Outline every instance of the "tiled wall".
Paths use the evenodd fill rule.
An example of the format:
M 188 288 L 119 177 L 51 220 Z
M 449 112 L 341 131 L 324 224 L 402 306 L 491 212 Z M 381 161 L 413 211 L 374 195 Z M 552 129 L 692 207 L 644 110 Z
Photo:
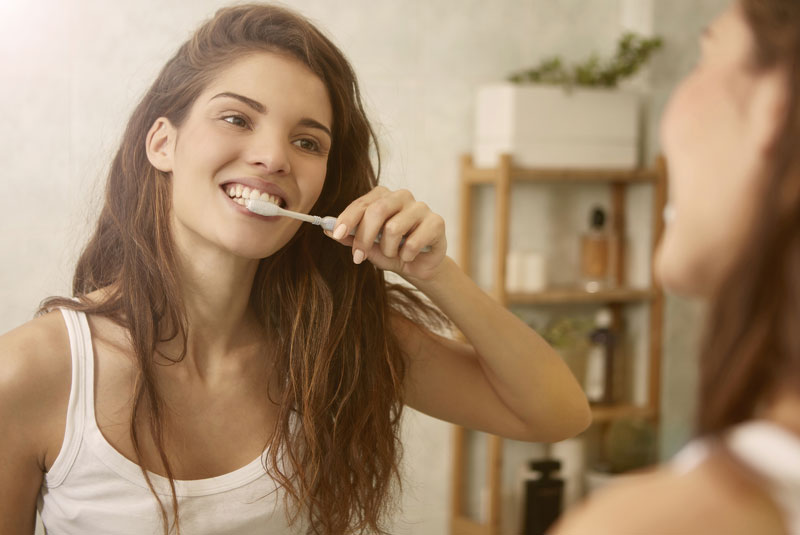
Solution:
M 142 0 L 135 2 L 99 0 L 0 1 L 0 68 L 5 80 L 0 85 L 0 154 L 5 192 L 0 203 L 0 261 L 3 275 L 0 331 L 5 331 L 30 318 L 40 300 L 50 294 L 69 294 L 72 265 L 98 210 L 103 178 L 131 108 L 169 55 L 197 24 L 225 3 L 212 0 Z M 360 78 L 364 95 L 382 143 L 383 176 L 388 186 L 408 188 L 446 218 L 452 256 L 457 256 L 458 235 L 457 164 L 459 155 L 471 149 L 473 122 L 473 96 L 477 84 L 501 80 L 512 70 L 523 68 L 548 55 L 561 54 L 568 60 L 582 59 L 590 52 L 609 53 L 631 8 L 642 18 L 642 0 L 388 0 L 299 0 L 286 3 L 318 22 L 350 58 Z M 407 421 L 406 489 L 402 512 L 393 533 L 440 535 L 446 531 L 449 504 L 450 426 L 410 411 Z M 684 45 L 724 2 L 720 0 L 647 1 L 643 19 L 667 38 L 667 50 L 651 71 L 655 92 L 652 116 L 656 116 L 667 93 L 695 51 Z M 670 362 L 687 363 L 684 338 L 686 308 L 672 304 L 668 309 L 668 330 L 665 378 L 684 381 Z M 681 405 L 674 422 L 669 417 L 669 404 L 686 398 L 681 389 L 665 385 L 665 421 L 679 442 L 685 434 L 682 414 L 690 409 Z M 650 130 L 648 155 L 658 152 L 654 125 Z M 670 352 L 673 347 L 681 354 L 677 360 Z

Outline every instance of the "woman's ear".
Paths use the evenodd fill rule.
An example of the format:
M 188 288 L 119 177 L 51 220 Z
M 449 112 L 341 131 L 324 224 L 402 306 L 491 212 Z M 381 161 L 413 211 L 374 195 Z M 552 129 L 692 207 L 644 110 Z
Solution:
M 163 172 L 168 173 L 173 170 L 173 162 L 175 143 L 177 136 L 177 131 L 170 121 L 164 117 L 159 117 L 153 124 L 148 132 L 146 139 L 146 151 L 148 159 L 155 168 Z

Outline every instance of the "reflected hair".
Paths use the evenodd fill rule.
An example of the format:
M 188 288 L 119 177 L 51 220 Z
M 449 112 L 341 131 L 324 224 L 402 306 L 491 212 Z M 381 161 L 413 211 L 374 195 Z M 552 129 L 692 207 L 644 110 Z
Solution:
M 404 398 L 405 359 L 391 324 L 402 316 L 421 326 L 444 325 L 445 317 L 407 286 L 387 283 L 383 272 L 368 262 L 355 266 L 348 249 L 304 225 L 281 250 L 259 262 L 249 302 L 272 346 L 264 349 L 263 358 L 273 363 L 272 375 L 280 378 L 280 387 L 269 391 L 263 402 L 277 404 L 277 419 L 266 446 L 265 472 L 282 486 L 288 519 L 293 524 L 303 517 L 310 533 L 322 535 L 386 533 L 386 522 L 396 509 L 400 483 L 399 465 L 402 455 L 399 428 Z M 289 9 L 261 4 L 247 4 L 224 8 L 202 25 L 165 65 L 132 114 L 109 171 L 103 206 L 95 229 L 76 266 L 73 283 L 74 300 L 54 296 L 43 302 L 40 311 L 63 306 L 109 318 L 128 331 L 138 369 L 129 432 L 141 470 L 159 507 L 165 533 L 181 532 L 169 444 L 168 408 L 156 385 L 158 344 L 178 338 L 184 349 L 172 364 L 185 358 L 187 335 L 191 331 L 180 290 L 179 261 L 170 232 L 171 178 L 148 163 L 144 138 L 157 117 L 165 116 L 179 129 L 199 95 L 231 62 L 248 54 L 266 52 L 282 54 L 301 62 L 325 84 L 333 111 L 332 139 L 325 182 L 312 213 L 340 213 L 350 202 L 377 186 L 380 164 L 375 136 L 366 116 L 353 69 L 338 48 L 306 19 Z M 169 480 L 172 504 L 161 503 L 146 470 L 163 471 Z M 150 434 L 160 458 L 144 466 L 141 432 Z M 103 290 L 99 299 L 86 298 L 95 290 Z
M 726 276 L 711 304 L 701 351 L 697 433 L 703 435 L 718 435 L 732 426 L 751 418 L 781 390 L 787 388 L 800 393 L 800 238 L 800 153 L 796 146 L 800 130 L 800 3 L 795 0 L 742 0 L 739 5 L 754 37 L 755 48 L 752 52 L 750 67 L 756 72 L 782 68 L 788 80 L 786 110 L 772 146 L 756 217 L 738 261 Z

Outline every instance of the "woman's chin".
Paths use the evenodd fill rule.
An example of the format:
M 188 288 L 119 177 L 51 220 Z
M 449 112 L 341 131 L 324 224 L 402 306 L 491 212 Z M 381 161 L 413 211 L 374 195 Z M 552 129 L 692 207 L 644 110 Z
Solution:
M 702 275 L 704 271 L 682 255 L 675 254 L 670 248 L 662 243 L 656 252 L 654 274 L 657 281 L 664 289 L 670 293 L 691 298 L 704 298 L 708 296 L 709 290 L 708 285 L 703 282 L 704 277 Z
M 241 258 L 249 260 L 259 260 L 271 256 L 283 247 L 284 243 L 254 243 L 251 241 L 244 241 L 237 243 L 228 242 L 225 246 L 225 250 L 232 255 Z

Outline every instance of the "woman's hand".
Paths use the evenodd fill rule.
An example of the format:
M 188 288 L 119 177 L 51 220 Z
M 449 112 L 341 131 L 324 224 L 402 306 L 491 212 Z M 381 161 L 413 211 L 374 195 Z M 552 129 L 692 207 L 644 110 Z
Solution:
M 393 271 L 405 277 L 413 279 L 429 280 L 436 275 L 446 256 L 445 221 L 424 203 L 417 201 L 408 190 L 391 191 L 381 185 L 352 202 L 338 217 L 334 231 L 325 233 L 343 244 L 352 247 L 354 262 L 359 265 L 365 258 L 381 269 Z M 373 242 L 382 230 L 382 236 L 379 245 Z M 430 252 L 420 252 L 426 245 L 431 247 Z M 355 236 L 348 235 L 352 229 L 358 227 Z M 400 245 L 405 235 L 405 242 Z

